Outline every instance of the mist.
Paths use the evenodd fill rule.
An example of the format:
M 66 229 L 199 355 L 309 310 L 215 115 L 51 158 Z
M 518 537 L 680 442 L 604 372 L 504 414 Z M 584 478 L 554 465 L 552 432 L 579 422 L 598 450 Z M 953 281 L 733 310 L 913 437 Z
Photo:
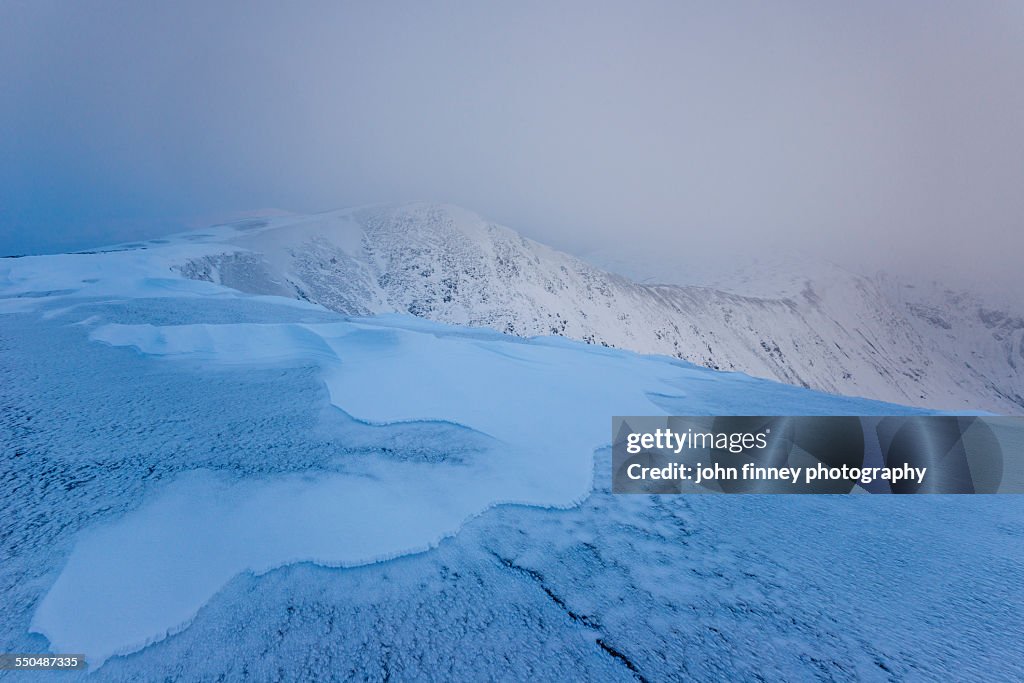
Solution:
M 45 253 L 150 237 L 194 225 L 201 217 L 267 207 L 304 212 L 413 199 L 456 203 L 566 251 L 621 250 L 686 264 L 764 250 L 796 249 L 863 269 L 884 268 L 958 282 L 985 277 L 1024 292 L 1019 263 L 1024 244 L 1024 7 L 1013 2 L 799 3 L 258 3 L 8 2 L 0 13 L 0 254 Z

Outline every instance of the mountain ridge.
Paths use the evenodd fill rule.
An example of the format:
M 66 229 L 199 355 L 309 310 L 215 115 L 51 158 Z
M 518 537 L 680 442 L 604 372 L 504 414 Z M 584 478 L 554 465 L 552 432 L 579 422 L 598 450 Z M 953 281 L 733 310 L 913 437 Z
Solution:
M 737 371 L 830 392 L 936 408 L 1018 413 L 1024 411 L 1024 316 L 993 306 L 967 293 L 913 287 L 887 276 L 862 276 L 836 268 L 828 281 L 808 279 L 785 295 L 760 297 L 699 285 L 641 284 L 525 237 L 459 206 L 420 203 L 362 207 L 307 216 L 252 219 L 233 224 L 222 254 L 191 259 L 181 265 L 181 274 L 258 294 L 274 294 L 304 299 L 352 316 L 399 312 L 442 322 L 489 328 L 524 337 L 551 334 L 638 352 L 668 355 L 718 370 Z

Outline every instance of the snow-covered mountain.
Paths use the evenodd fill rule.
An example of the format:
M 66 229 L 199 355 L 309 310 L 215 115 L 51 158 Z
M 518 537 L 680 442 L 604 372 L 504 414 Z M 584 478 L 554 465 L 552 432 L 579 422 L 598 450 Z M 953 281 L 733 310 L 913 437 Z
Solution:
M 1024 315 L 992 306 L 968 294 L 904 284 L 885 276 L 865 277 L 834 267 L 816 267 L 811 279 L 787 272 L 767 284 L 759 296 L 756 282 L 739 282 L 732 288 L 640 284 L 528 239 L 458 207 L 419 203 L 398 206 L 359 208 L 309 216 L 249 219 L 231 225 L 224 253 L 190 260 L 180 268 L 187 277 L 217 282 L 244 291 L 302 298 L 346 314 L 407 313 L 437 321 L 490 328 L 518 336 L 561 335 L 590 343 L 678 357 L 715 369 L 737 371 L 830 392 L 946 409 L 978 409 L 1012 413 L 1024 411 Z
M 227 279 L 255 290 L 337 297 L 332 305 L 394 307 L 416 303 L 453 316 L 505 310 L 540 327 L 559 296 L 610 325 L 631 301 L 647 315 L 672 309 L 649 290 L 617 278 L 449 210 L 419 208 L 296 219 L 258 220 L 88 253 L 0 259 L 0 603 L 0 653 L 83 653 L 89 670 L 35 673 L 40 680 L 126 681 L 175 680 L 484 679 L 585 680 L 861 679 L 940 680 L 955 662 L 961 680 L 1020 680 L 1018 602 L 1024 564 L 1019 550 L 1024 504 L 1019 496 L 885 496 L 866 504 L 863 496 L 663 496 L 612 494 L 612 415 L 903 415 L 929 411 L 841 396 L 550 336 L 530 340 L 398 314 L 354 319 L 295 298 L 255 295 L 192 277 Z M 446 257 L 444 272 L 398 269 Z M 492 306 L 456 305 L 466 286 Z M 935 621 L 936 603 L 951 605 L 950 618 Z M 433 293 L 448 278 L 452 301 Z M 441 223 L 421 230 L 421 210 Z M 545 288 L 559 273 L 562 290 Z

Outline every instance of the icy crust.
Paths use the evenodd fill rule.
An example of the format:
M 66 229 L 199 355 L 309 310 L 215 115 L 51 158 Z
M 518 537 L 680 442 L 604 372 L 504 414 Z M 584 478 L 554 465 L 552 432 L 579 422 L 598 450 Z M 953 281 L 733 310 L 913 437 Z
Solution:
M 261 572 L 303 560 L 331 566 L 356 566 L 425 550 L 454 533 L 469 519 L 501 502 L 565 508 L 580 503 L 592 489 L 593 451 L 609 441 L 609 417 L 615 414 L 659 414 L 670 406 L 685 412 L 712 406 L 727 413 L 766 409 L 764 389 L 780 387 L 744 376 L 716 374 L 669 359 L 595 348 L 566 341 L 521 341 L 490 333 L 399 318 L 316 324 L 95 325 L 90 336 L 96 342 L 132 347 L 149 356 L 233 365 L 315 365 L 320 368 L 332 403 L 357 419 L 376 424 L 439 421 L 460 425 L 494 440 L 493 448 L 455 462 L 425 463 L 378 459 L 363 462 L 345 474 L 291 475 L 229 483 L 206 471 L 178 478 L 151 501 L 121 519 L 81 533 L 66 566 L 34 614 L 32 628 L 48 637 L 54 650 L 84 652 L 96 666 L 115 654 L 129 653 L 181 629 L 210 598 L 236 574 Z M 885 409 L 883 405 L 790 389 L 800 410 L 869 412 Z
M 134 514 L 81 535 L 66 567 L 35 613 L 33 629 L 46 635 L 56 650 L 86 652 L 93 663 L 139 648 L 179 628 L 234 575 L 247 571 L 260 573 L 285 564 L 307 560 L 332 566 L 364 564 L 426 549 L 455 532 L 468 519 L 496 504 L 511 502 L 567 508 L 583 499 L 591 487 L 593 449 L 607 441 L 610 415 L 660 412 L 646 394 L 684 396 L 679 385 L 697 371 L 667 361 L 577 347 L 509 342 L 440 327 L 431 330 L 401 329 L 384 323 L 345 323 L 323 325 L 267 324 L 151 326 L 105 325 L 93 329 L 93 340 L 134 347 L 146 354 L 234 364 L 313 363 L 321 366 L 333 403 L 358 419 L 379 424 L 428 420 L 455 423 L 496 438 L 498 445 L 484 456 L 453 464 L 375 462 L 356 474 L 284 477 L 229 485 L 206 473 L 180 479 Z

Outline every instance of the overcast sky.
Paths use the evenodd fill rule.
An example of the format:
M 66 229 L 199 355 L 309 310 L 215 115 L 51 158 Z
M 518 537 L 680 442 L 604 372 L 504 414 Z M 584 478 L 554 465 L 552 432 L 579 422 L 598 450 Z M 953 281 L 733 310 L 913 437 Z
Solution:
M 998 273 L 1009 285 L 1024 284 L 1018 269 L 1024 245 L 1024 4 L 1017 2 L 551 2 L 268 2 L 63 2 L 0 0 L 0 254 L 55 251 L 158 235 L 203 216 L 268 207 L 306 212 L 368 203 L 423 199 L 459 203 L 540 240 L 574 251 L 626 247 L 658 255 L 724 253 L 736 245 L 799 245 L 831 258 L 935 272 Z

